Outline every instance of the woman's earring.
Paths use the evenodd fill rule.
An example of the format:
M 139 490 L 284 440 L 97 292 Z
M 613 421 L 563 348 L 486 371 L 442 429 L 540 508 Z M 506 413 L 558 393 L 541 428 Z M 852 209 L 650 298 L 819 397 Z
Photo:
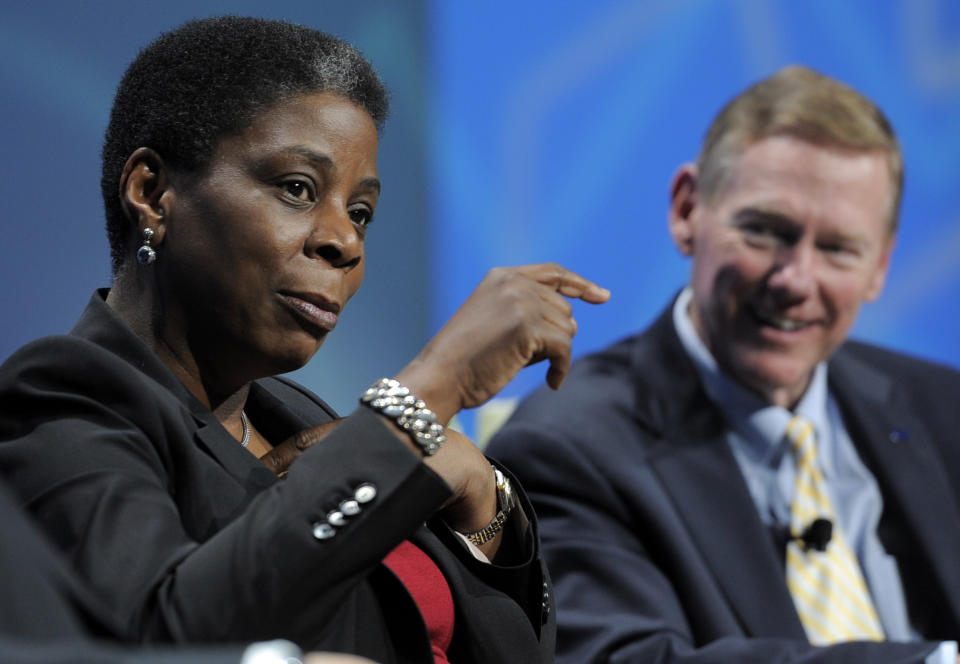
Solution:
M 151 246 L 151 241 L 154 235 L 153 229 L 149 228 L 145 228 L 143 231 L 143 245 L 138 248 L 137 255 L 137 259 L 140 264 L 148 265 L 152 263 L 156 260 L 156 252 Z

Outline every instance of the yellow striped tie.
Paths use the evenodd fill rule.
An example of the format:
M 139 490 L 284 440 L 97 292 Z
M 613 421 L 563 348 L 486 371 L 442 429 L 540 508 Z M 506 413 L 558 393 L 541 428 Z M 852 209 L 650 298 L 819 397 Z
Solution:
M 787 583 L 799 616 L 811 643 L 816 645 L 855 640 L 884 640 L 884 634 L 858 561 L 837 524 L 836 516 L 827 494 L 825 480 L 817 462 L 817 446 L 812 424 L 804 418 L 795 416 L 787 426 L 786 437 L 791 443 L 796 463 L 795 495 L 791 507 L 791 532 L 796 536 L 802 534 L 818 518 L 827 519 L 833 523 L 832 535 L 824 551 L 819 551 L 798 540 L 790 540 L 787 549 Z

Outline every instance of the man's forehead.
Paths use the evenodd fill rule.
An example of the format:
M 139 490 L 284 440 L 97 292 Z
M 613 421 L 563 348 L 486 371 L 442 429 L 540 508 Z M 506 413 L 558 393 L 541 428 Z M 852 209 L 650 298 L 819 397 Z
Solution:
M 748 206 L 773 212 L 799 214 L 805 209 L 821 214 L 844 216 L 875 215 L 887 221 L 894 191 L 887 154 L 879 150 L 858 150 L 815 143 L 788 136 L 771 136 L 753 142 L 734 160 L 729 163 L 723 187 L 714 198 L 716 204 L 737 207 Z

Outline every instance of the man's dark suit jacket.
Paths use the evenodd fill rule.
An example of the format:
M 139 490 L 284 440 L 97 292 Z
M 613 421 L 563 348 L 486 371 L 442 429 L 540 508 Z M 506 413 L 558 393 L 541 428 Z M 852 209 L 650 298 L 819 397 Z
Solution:
M 545 553 L 555 583 L 558 608 L 558 661 L 574 664 L 594 662 L 756 662 L 921 662 L 935 644 L 852 643 L 818 649 L 808 645 L 785 583 L 782 555 L 761 520 L 726 439 L 723 417 L 707 397 L 676 333 L 669 308 L 649 330 L 577 362 L 559 392 L 540 390 L 525 401 L 487 449 L 490 455 L 509 465 L 523 482 L 538 514 Z M 960 638 L 960 373 L 861 344 L 848 342 L 829 363 L 829 384 L 860 455 L 878 481 L 885 505 L 878 533 L 886 550 L 898 560 L 912 624 L 925 639 L 943 640 Z
M 540 559 L 535 528 L 508 533 L 504 553 L 516 566 L 488 565 L 475 560 L 460 540 L 433 514 L 450 495 L 449 488 L 373 413 L 363 408 L 296 461 L 282 482 L 242 447 L 104 303 L 98 292 L 70 335 L 40 340 L 20 350 L 0 369 L 0 471 L 54 542 L 62 549 L 120 624 L 121 636 L 134 641 L 231 642 L 287 638 L 307 649 L 361 654 L 379 662 L 433 662 L 426 628 L 409 593 L 380 560 L 407 537 L 434 559 L 451 587 L 456 610 L 454 639 L 449 652 L 452 662 L 551 662 L 555 629 L 552 612 L 544 610 L 545 570 Z M 253 384 L 246 413 L 272 441 L 336 417 L 327 405 L 291 381 L 273 378 Z M 316 539 L 313 527 L 365 482 L 375 486 L 377 495 L 329 539 Z

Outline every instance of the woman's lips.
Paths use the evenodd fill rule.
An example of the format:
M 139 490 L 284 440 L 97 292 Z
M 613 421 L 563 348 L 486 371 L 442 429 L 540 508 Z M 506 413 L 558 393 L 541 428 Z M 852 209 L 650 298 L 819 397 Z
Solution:
M 280 293 L 282 299 L 294 313 L 311 325 L 326 332 L 333 331 L 338 321 L 337 305 L 324 302 L 319 305 L 309 300 L 304 296 Z

